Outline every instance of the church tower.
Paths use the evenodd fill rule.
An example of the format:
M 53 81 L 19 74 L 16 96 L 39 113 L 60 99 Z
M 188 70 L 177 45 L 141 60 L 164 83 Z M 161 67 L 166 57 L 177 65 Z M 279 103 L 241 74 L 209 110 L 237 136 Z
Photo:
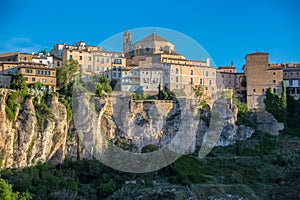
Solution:
M 126 30 L 123 35 L 123 52 L 127 58 L 128 54 L 129 56 L 132 49 L 131 47 L 132 43 L 132 37 L 131 33 L 127 30 Z

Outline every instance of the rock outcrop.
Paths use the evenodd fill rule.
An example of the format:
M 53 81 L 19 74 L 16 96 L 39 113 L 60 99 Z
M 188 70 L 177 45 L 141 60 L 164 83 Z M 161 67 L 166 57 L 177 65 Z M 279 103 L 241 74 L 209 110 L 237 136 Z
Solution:
M 56 97 L 49 99 L 48 106 L 52 116 L 43 120 L 41 125 L 41 120 L 38 120 L 37 114 L 33 102 L 33 98 L 28 98 L 22 102 L 20 109 L 17 109 L 15 120 L 8 120 L 5 109 L 7 96 L 13 91 L 5 89 L 0 89 L 0 104 L 0 153 L 1 167 L 6 168 L 18 168 L 28 166 L 39 161 L 49 161 L 55 164 L 61 163 L 64 157 L 68 127 L 67 118 L 66 120 L 67 114 L 66 109 L 64 105 L 58 102 L 58 98 Z
M 223 103 L 218 106 L 214 106 L 215 111 L 220 114 L 223 122 L 221 132 L 218 137 L 219 137 L 216 142 L 215 146 L 227 146 L 236 142 L 237 141 L 242 140 L 246 140 L 246 139 L 251 137 L 254 132 L 254 129 L 246 126 L 240 125 L 242 126 L 237 126 L 235 123 L 237 119 L 238 110 L 236 106 L 229 101 L 223 99 Z M 205 137 L 206 139 L 209 129 L 209 127 L 215 125 L 213 124 L 208 124 L 203 121 L 203 116 L 208 117 L 210 117 L 208 113 L 204 113 L 200 118 L 199 128 L 197 134 L 197 141 L 196 145 L 201 146 L 202 146 L 205 141 L 206 143 Z
M 172 101 L 158 101 L 154 100 L 132 101 L 127 97 L 119 96 L 115 98 L 110 97 L 104 98 L 95 97 L 82 93 L 73 96 L 73 119 L 71 123 L 67 123 L 67 112 L 65 106 L 59 102 L 57 97 L 49 98 L 47 102 L 51 115 L 41 120 L 40 113 L 36 113 L 36 109 L 33 103 L 33 98 L 28 98 L 22 102 L 22 106 L 17 112 L 15 120 L 8 120 L 6 112 L 6 100 L 11 90 L 1 89 L 0 102 L 0 159 L 2 167 L 9 168 L 28 166 L 39 161 L 48 161 L 54 164 L 61 163 L 66 156 L 72 159 L 92 158 L 95 152 L 99 152 L 113 144 L 117 145 L 124 149 L 135 153 L 140 152 L 148 145 L 153 145 L 161 149 L 168 146 L 170 150 L 179 153 L 192 153 L 197 145 L 202 145 L 208 137 L 209 130 L 217 124 L 221 128 L 221 132 L 215 139 L 214 145 L 225 146 L 250 137 L 255 130 L 248 127 L 235 125 L 237 117 L 237 108 L 228 101 L 223 101 L 214 105 L 215 112 L 199 112 L 196 106 L 196 102 L 192 100 L 180 99 Z M 221 121 L 212 120 L 213 124 L 209 124 L 211 114 L 220 116 Z
M 260 110 L 255 112 L 250 116 L 252 121 L 256 124 L 258 130 L 262 132 L 268 133 L 272 135 L 279 135 L 279 131 L 283 130 L 284 129 L 284 125 L 283 123 L 279 123 L 272 114 L 264 110 Z

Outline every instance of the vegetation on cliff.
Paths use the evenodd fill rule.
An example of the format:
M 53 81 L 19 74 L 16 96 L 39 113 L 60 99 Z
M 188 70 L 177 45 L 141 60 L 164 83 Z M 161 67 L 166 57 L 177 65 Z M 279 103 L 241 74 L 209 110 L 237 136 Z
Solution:
M 274 94 L 271 89 L 272 88 L 268 88 L 266 91 L 266 97 L 264 100 L 265 106 L 267 111 L 271 113 L 277 120 L 277 121 L 287 124 L 287 102 L 286 89 L 283 81 L 282 86 L 283 90 L 281 94 L 282 95 L 276 94 Z
M 9 169 L 1 171 L 1 176 L 13 185 L 13 191 L 28 192 L 32 195 L 33 199 L 58 199 L 63 195 L 72 199 L 102 199 L 110 196 L 115 192 L 114 199 L 121 198 L 120 194 L 133 198 L 140 196 L 154 195 L 158 199 L 164 196 L 163 192 L 153 195 L 158 188 L 162 189 L 168 187 L 171 189 L 180 187 L 189 188 L 197 198 L 209 198 L 206 195 L 212 194 L 221 197 L 229 192 L 250 199 L 290 199 L 294 197 L 298 194 L 299 178 L 298 174 L 300 163 L 299 145 L 300 141 L 299 137 L 285 135 L 279 136 L 271 136 L 267 134 L 257 132 L 250 140 L 242 141 L 236 144 L 225 147 L 215 147 L 209 155 L 203 159 L 199 159 L 191 155 L 185 155 L 169 166 L 155 172 L 142 174 L 133 174 L 120 172 L 105 166 L 96 160 L 83 160 L 73 161 L 66 159 L 62 165 L 55 166 L 45 163 L 39 163 L 35 166 L 29 167 L 22 169 Z M 176 190 L 183 195 L 181 199 L 186 199 L 189 197 L 184 195 L 184 189 Z M 127 184 L 124 182 L 133 180 L 137 182 L 132 190 L 132 184 Z M 214 189 L 212 193 L 207 189 L 212 187 L 223 188 L 219 190 Z M 176 195 L 167 193 L 175 198 Z

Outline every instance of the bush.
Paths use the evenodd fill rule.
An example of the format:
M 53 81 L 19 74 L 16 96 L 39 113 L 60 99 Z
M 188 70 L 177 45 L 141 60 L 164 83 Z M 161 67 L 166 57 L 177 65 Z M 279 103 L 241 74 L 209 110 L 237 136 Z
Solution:
M 264 99 L 264 103 L 267 111 L 273 115 L 279 123 L 280 122 L 285 123 L 286 125 L 287 115 L 287 101 L 286 92 L 284 84 L 282 84 L 283 90 L 282 94 L 280 95 L 272 93 L 271 88 L 268 88 L 266 91 L 266 98 Z
M 101 97 L 106 96 L 112 92 L 112 88 L 109 81 L 105 76 L 101 76 L 100 79 L 99 84 L 98 82 L 96 86 L 96 90 L 95 92 L 96 96 Z
M 154 152 L 154 151 L 158 150 L 157 146 L 153 144 L 149 144 L 143 147 L 141 152 L 144 153 Z
M 17 91 L 19 92 L 14 92 L 8 95 L 8 97 L 6 101 L 6 106 L 5 108 L 7 116 L 10 121 L 13 121 L 15 119 L 17 112 L 17 108 L 21 108 L 21 106 L 18 102 L 18 98 L 21 102 L 22 101 L 24 97 L 23 95 L 25 94 L 24 91 Z
M 72 111 L 71 102 L 70 102 L 63 98 L 60 98 L 59 101 L 66 107 L 67 113 L 67 120 L 69 123 L 72 119 Z
M 238 109 L 238 113 L 237 118 L 236 125 L 243 125 L 248 126 L 254 128 L 255 128 L 255 124 L 250 121 L 250 113 L 246 104 L 236 104 L 236 105 Z
M 0 178 L 0 199 L 3 200 L 27 200 L 32 199 L 28 192 L 24 193 L 14 192 L 13 193 L 11 185 L 7 184 L 4 180 Z

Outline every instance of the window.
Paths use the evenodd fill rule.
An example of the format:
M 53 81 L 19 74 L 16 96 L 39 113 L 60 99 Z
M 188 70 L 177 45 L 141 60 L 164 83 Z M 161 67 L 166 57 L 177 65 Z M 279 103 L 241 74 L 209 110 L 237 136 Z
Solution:
M 291 72 L 290 74 L 292 77 L 293 73 L 293 72 Z
M 276 82 L 276 80 L 273 80 L 274 85 Z
M 90 80 L 91 78 L 91 76 L 89 75 L 87 75 L 87 80 Z
M 276 72 L 273 72 L 273 75 L 276 75 Z
M 113 63 L 116 64 L 122 64 L 122 63 L 121 59 L 114 59 Z
M 275 95 L 276 91 L 276 88 L 273 88 L 273 92 Z
M 179 69 L 177 67 L 175 70 L 176 74 L 180 73 L 179 72 Z
M 118 68 L 118 71 L 121 71 L 122 69 L 122 67 L 120 65 Z
M 100 69 L 98 65 L 96 68 L 96 71 L 100 71 L 98 70 Z
M 91 61 L 91 57 L 88 57 L 88 61 Z
M 190 73 L 190 75 L 193 75 L 193 70 L 191 70 Z
M 27 57 L 24 57 L 24 61 L 28 60 L 27 59 Z
M 293 86 L 293 81 L 291 80 L 289 80 L 289 86 Z
M 209 80 L 209 85 L 212 85 L 212 80 Z
M 284 73 L 285 76 L 287 76 L 287 73 Z
M 60 66 L 60 62 L 58 60 L 57 65 L 58 66 Z
M 37 81 L 36 80 L 33 76 L 32 81 L 33 82 Z
M 202 79 L 198 80 L 200 81 L 200 84 L 204 84 L 203 83 Z
M 116 72 L 113 72 L 113 76 L 115 79 L 116 75 Z
M 88 67 L 87 71 L 90 72 L 91 70 L 91 65 L 88 65 Z
M 116 70 L 116 66 L 113 66 L 113 70 Z
M 46 83 L 46 79 L 41 80 L 44 82 L 42 83 Z
M 205 75 L 208 76 L 208 71 L 207 72 L 206 70 Z
M 256 91 L 255 87 L 253 90 L 254 94 Z
M 120 74 L 119 72 L 118 77 L 121 78 L 121 73 Z
M 106 61 L 106 63 L 109 63 L 109 58 L 107 58 Z
M 10 74 L 13 74 L 14 72 L 14 68 L 10 68 L 9 71 Z
M 72 54 L 71 56 L 70 54 L 69 59 L 73 59 Z
M 25 80 L 28 81 L 28 77 L 25 77 Z M 25 56 L 25 58 L 26 58 L 26 57 Z
M 104 64 L 104 58 L 101 58 L 101 64 Z
M 230 69 L 230 73 L 232 73 L 232 69 Z
M 96 62 L 99 62 L 99 57 L 97 57 L 95 58 Z
M 82 60 L 82 56 L 79 56 L 79 60 Z
M 190 78 L 190 83 L 193 84 L 193 78 Z
M 175 77 L 175 81 L 178 82 L 178 77 Z

